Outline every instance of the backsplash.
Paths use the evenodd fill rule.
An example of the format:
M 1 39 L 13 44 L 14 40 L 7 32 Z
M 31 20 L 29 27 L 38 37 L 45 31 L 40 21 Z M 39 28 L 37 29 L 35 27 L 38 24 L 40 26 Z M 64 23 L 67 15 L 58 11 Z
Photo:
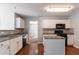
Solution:
M 0 30 L 0 35 L 4 35 L 11 34 L 21 33 L 21 31 L 19 30 Z

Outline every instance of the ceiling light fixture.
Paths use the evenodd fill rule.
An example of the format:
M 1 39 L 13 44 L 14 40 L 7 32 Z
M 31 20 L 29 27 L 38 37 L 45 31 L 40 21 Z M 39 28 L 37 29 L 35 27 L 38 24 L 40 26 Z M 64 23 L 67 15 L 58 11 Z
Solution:
M 46 9 L 46 11 L 51 12 L 67 12 L 73 9 L 75 7 L 71 5 L 50 5 L 52 6 L 48 6 L 44 9 Z

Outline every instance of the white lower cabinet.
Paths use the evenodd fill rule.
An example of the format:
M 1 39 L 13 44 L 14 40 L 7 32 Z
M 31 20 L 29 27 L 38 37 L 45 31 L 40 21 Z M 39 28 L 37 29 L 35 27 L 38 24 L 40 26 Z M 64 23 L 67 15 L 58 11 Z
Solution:
M 73 38 L 74 40 L 73 35 L 67 35 L 67 40 L 68 38 L 67 45 L 73 45 Z
M 10 55 L 13 55 L 17 53 L 17 40 L 18 39 L 14 38 L 10 40 Z
M 8 50 L 10 49 L 9 44 L 9 40 L 2 42 L 0 42 L 0 55 L 9 55 L 10 51 Z
M 21 36 L 17 38 L 17 50 L 19 51 L 22 47 L 22 36 Z
M 0 43 L 0 55 L 15 55 L 22 47 L 22 36 L 17 36 L 19 37 L 16 37 L 12 39 L 1 42 Z
M 17 37 L 13 39 L 10 40 L 10 55 L 13 55 L 17 53 L 22 47 L 22 36 L 18 36 L 20 37 Z
M 22 47 L 22 36 L 17 36 L 19 37 L 16 37 L 12 39 L 1 42 L 0 43 L 0 55 L 15 55 Z

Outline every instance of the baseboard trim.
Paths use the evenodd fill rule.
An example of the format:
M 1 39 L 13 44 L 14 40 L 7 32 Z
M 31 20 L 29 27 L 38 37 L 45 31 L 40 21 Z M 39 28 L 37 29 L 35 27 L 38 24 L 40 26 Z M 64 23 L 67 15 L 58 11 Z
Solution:
M 73 47 L 77 48 L 78 50 L 79 48 L 79 47 L 75 45 Z

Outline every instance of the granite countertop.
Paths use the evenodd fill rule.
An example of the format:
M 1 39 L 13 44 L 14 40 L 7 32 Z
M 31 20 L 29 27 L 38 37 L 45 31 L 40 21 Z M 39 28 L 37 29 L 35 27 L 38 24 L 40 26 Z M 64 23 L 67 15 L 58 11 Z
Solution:
M 0 42 L 1 42 L 12 39 L 17 37 L 21 35 L 8 35 L 10 36 L 7 36 L 3 37 L 5 36 L 0 37 Z
M 18 35 L 29 34 L 27 33 L 16 33 L 14 34 L 6 34 L 0 35 L 0 37 L 4 37 L 11 36 Z
M 9 37 L 0 37 L 0 42 L 1 42 L 11 39 Z
M 4 35 L 0 35 L 0 42 L 1 42 L 12 39 L 24 34 L 26 33 L 18 33 L 16 34 L 10 34 Z
M 64 37 L 58 36 L 44 36 L 45 39 L 64 39 Z

